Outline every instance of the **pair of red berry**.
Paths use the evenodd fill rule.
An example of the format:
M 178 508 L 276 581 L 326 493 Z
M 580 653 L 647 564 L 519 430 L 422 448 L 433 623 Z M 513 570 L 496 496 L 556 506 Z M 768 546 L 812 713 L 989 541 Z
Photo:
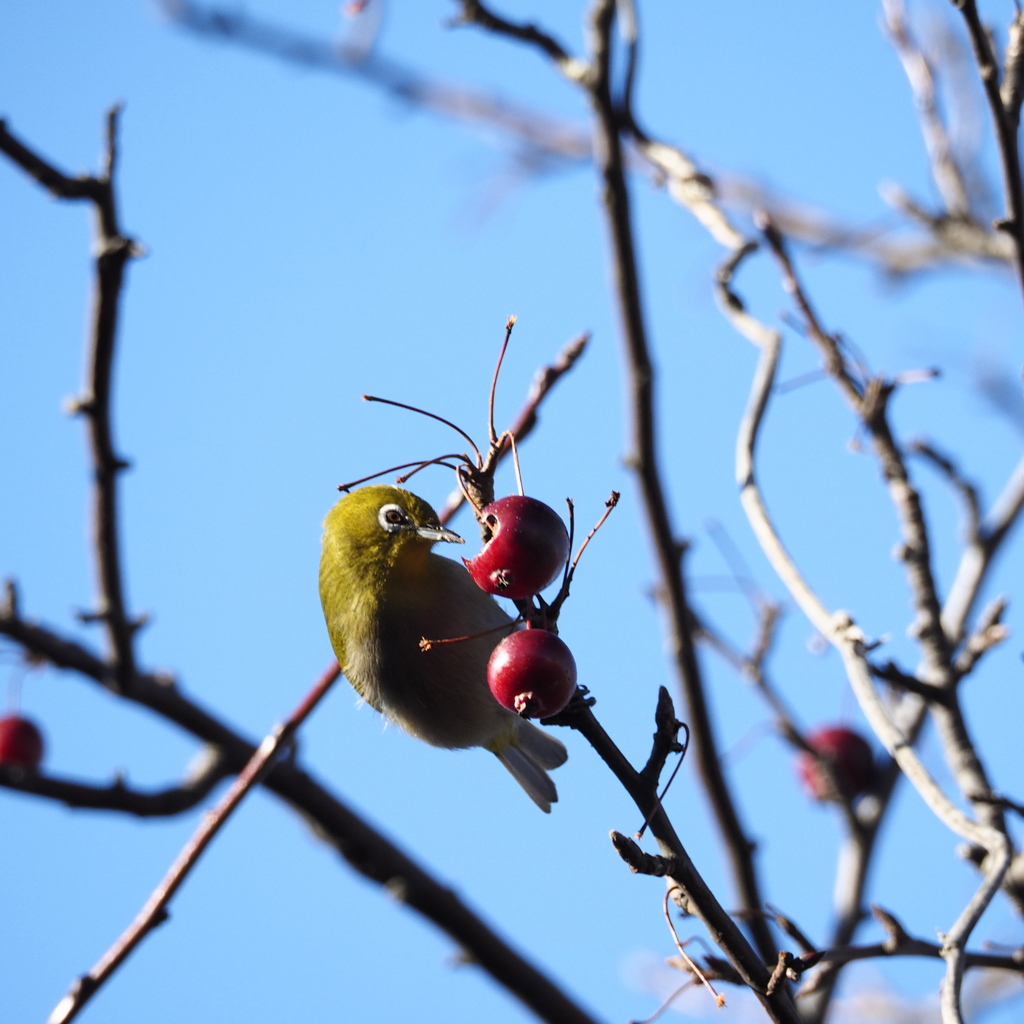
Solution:
M 564 568 L 569 556 L 569 538 L 561 518 L 549 506 L 533 498 L 513 494 L 495 501 L 481 509 L 480 520 L 490 533 L 480 554 L 464 563 L 473 579 L 483 591 L 515 600 L 529 599 L 549 585 Z M 526 629 L 511 633 L 496 645 L 488 663 L 487 678 L 492 693 L 501 705 L 527 718 L 547 718 L 563 710 L 576 691 L 576 665 L 570 650 L 557 635 L 528 623 Z

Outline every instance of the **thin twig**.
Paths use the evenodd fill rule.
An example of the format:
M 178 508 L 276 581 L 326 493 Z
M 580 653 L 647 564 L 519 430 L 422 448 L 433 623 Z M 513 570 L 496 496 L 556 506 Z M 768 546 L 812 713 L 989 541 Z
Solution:
M 130 788 L 120 777 L 108 786 L 97 786 L 56 777 L 36 771 L 28 772 L 16 766 L 0 765 L 0 786 L 52 800 L 73 808 L 115 811 L 142 818 L 172 816 L 177 815 L 199 804 L 229 772 L 217 748 L 207 747 L 203 756 L 190 771 L 187 778 L 177 786 L 155 791 L 141 791 Z
M 355 871 L 384 887 L 452 938 L 482 969 L 547 1021 L 554 1023 L 594 1024 L 592 1020 L 555 983 L 503 940 L 455 894 L 450 885 L 439 882 L 291 760 L 278 762 L 263 785 L 314 825 L 318 835 L 340 853 Z M 186 698 L 167 676 L 137 674 L 128 697 L 219 749 L 230 772 L 240 771 L 255 752 L 255 747 L 210 713 Z M 8 600 L 0 602 L 0 634 L 6 635 L 57 668 L 74 671 L 105 686 L 110 685 L 110 672 L 104 661 L 78 643 L 22 618 L 9 588 Z M 336 663 L 328 671 L 339 672 Z
M 669 515 L 660 465 L 654 412 L 655 372 L 650 354 L 635 249 L 621 133 L 626 116 L 613 98 L 610 66 L 612 47 L 610 38 L 615 6 L 610 0 L 598 0 L 591 9 L 589 35 L 591 56 L 588 92 L 595 119 L 595 160 L 600 182 L 600 197 L 611 241 L 612 276 L 629 370 L 628 401 L 631 423 L 630 451 L 626 460 L 637 476 L 652 540 L 665 602 L 675 668 L 686 699 L 690 725 L 694 736 L 694 757 L 726 846 L 742 909 L 759 909 L 763 902 L 754 859 L 753 846 L 743 826 L 721 764 L 690 626 L 692 619 L 677 537 Z M 753 919 L 748 923 L 762 959 L 773 959 L 777 951 L 764 919 Z
M 906 12 L 902 0 L 884 0 L 885 26 L 903 66 L 913 93 L 935 183 L 950 215 L 964 219 L 970 212 L 971 202 L 962 171 L 956 160 L 947 130 L 938 110 L 935 82 L 935 71 L 927 57 L 912 37 L 906 21 Z
M 291 741 L 298 729 L 328 691 L 340 674 L 333 665 L 325 672 L 286 721 L 277 726 L 264 740 L 215 809 L 207 815 L 129 927 L 87 974 L 78 979 L 48 1019 L 48 1024 L 66 1024 L 75 1018 L 88 1002 L 152 930 L 168 918 L 167 908 L 174 895 L 197 864 L 201 855 L 253 787 L 259 784 L 271 770 L 279 754 Z
M 882 958 L 909 957 L 942 958 L 944 952 L 942 945 L 908 935 L 896 919 L 889 913 L 874 905 L 872 910 L 887 932 L 887 939 L 880 943 L 837 946 L 821 951 L 819 963 L 821 971 L 810 979 L 798 992 L 802 1002 L 813 992 L 817 991 L 826 975 L 851 962 Z M 979 968 L 996 969 L 1024 975 L 1024 947 L 1009 954 L 1000 954 L 976 951 L 964 952 L 964 969 Z
M 1007 639 L 1009 635 L 1009 629 L 1000 621 L 1009 601 L 1003 596 L 991 602 L 982 613 L 973 633 L 966 639 L 954 663 L 957 680 L 961 679 L 972 671 L 981 657 L 990 650 Z
M 1013 470 L 1003 491 L 982 523 L 976 539 L 967 545 L 962 554 L 953 583 L 950 587 L 942 612 L 943 628 L 954 643 L 961 641 L 967 628 L 967 623 L 982 586 L 1007 536 L 1020 519 L 1024 506 L 1024 457 Z
M 1024 199 L 1018 143 L 1019 106 L 1016 115 L 1005 106 L 1000 90 L 1000 77 L 998 64 L 992 49 L 991 37 L 982 22 L 974 0 L 951 0 L 953 6 L 960 10 L 967 28 L 982 85 L 992 117 L 1002 173 L 1005 209 L 1004 218 L 995 225 L 1010 237 L 1014 246 L 1014 263 L 1024 300 Z
M 499 129 L 496 137 L 513 140 L 520 148 L 520 164 L 534 170 L 576 164 L 589 160 L 591 147 L 588 135 L 578 125 L 511 102 L 502 97 L 464 86 L 435 79 L 374 52 L 367 52 L 364 46 L 348 47 L 301 33 L 286 26 L 260 20 L 236 8 L 207 6 L 185 0 L 160 0 L 160 6 L 173 24 L 204 39 L 233 44 L 302 67 L 366 81 L 406 106 L 419 108 L 464 123 Z
M 493 375 L 489 394 L 488 409 L 488 428 L 490 445 L 498 445 L 498 437 L 495 430 L 494 421 L 494 408 L 497 383 L 503 361 L 516 320 L 516 316 L 512 315 L 507 318 L 505 329 L 505 334 Z
M 788 990 L 780 989 L 768 994 L 769 971 L 733 919 L 723 908 L 691 861 L 663 806 L 658 803 L 657 778 L 647 772 L 637 772 L 598 721 L 585 701 L 574 700 L 565 711 L 549 720 L 545 724 L 569 726 L 580 732 L 613 773 L 645 818 L 650 820 L 650 830 L 661 851 L 660 858 L 644 854 L 633 840 L 619 833 L 612 835 L 615 848 L 634 870 L 666 875 L 681 894 L 680 905 L 700 919 L 707 929 L 711 938 L 726 955 L 742 982 L 752 990 L 776 1024 L 802 1024 Z M 662 687 L 659 699 L 659 720 L 675 720 L 667 690 Z M 655 745 L 662 730 L 659 724 Z
M 672 919 L 669 905 L 673 890 L 669 889 L 664 896 L 663 909 L 665 918 L 677 950 L 687 967 L 711 994 L 715 1001 L 717 1008 L 722 1008 L 726 1005 L 724 996 L 718 993 L 696 963 L 686 952 L 683 944 L 680 940 Z
M 557 596 L 550 604 L 549 609 L 557 617 L 559 610 L 568 597 L 576 569 L 583 553 L 593 538 L 608 518 L 620 499 L 620 493 L 613 490 L 605 504 L 605 510 L 595 525 L 589 532 L 571 562 L 566 564 L 563 580 Z M 569 539 L 570 551 L 573 542 L 574 508 L 572 502 L 567 499 L 569 505 L 570 523 L 570 535 Z
M 922 441 L 916 441 L 907 446 L 909 452 L 923 457 L 940 471 L 958 493 L 965 506 L 966 518 L 965 535 L 968 543 L 976 543 L 980 535 L 981 515 L 979 498 L 977 488 L 961 474 L 951 457 L 940 451 L 932 444 Z
M 524 404 L 512 425 L 502 436 L 506 438 L 513 434 L 520 444 L 537 426 L 540 407 L 557 381 L 571 370 L 585 349 L 590 337 L 589 331 L 574 338 L 565 346 L 551 365 L 539 369 L 536 373 Z M 447 500 L 439 515 L 439 519 L 442 524 L 448 523 L 467 498 L 461 486 Z M 506 440 L 496 452 L 493 448 L 488 455 L 488 462 L 493 453 L 495 466 L 511 452 L 510 444 Z
M 574 82 L 582 82 L 588 73 L 588 65 L 583 61 L 574 57 L 551 35 L 539 29 L 532 23 L 515 23 L 502 17 L 475 0 L 458 0 L 461 12 L 454 21 L 455 25 L 472 24 L 527 44 L 545 54 L 566 78 Z
M 93 548 L 97 566 L 98 606 L 87 618 L 104 623 L 108 639 L 109 658 L 116 686 L 124 691 L 135 675 L 134 633 L 143 620 L 132 620 L 127 611 L 118 524 L 118 476 L 129 464 L 115 452 L 111 408 L 111 385 L 121 290 L 127 261 L 141 253 L 140 247 L 120 231 L 113 177 L 116 166 L 116 139 L 120 107 L 114 106 L 107 115 L 105 168 L 102 175 L 73 178 L 63 173 L 10 134 L 0 121 L 0 150 L 60 199 L 88 199 L 96 209 L 95 278 L 86 377 L 81 396 L 74 403 L 73 410 L 85 416 L 93 467 L 92 514 Z
M 417 413 L 440 422 L 459 433 L 470 445 L 479 462 L 483 460 L 480 452 L 470 435 L 446 418 L 418 407 L 390 399 L 365 394 L 361 396 L 363 401 L 385 404 Z

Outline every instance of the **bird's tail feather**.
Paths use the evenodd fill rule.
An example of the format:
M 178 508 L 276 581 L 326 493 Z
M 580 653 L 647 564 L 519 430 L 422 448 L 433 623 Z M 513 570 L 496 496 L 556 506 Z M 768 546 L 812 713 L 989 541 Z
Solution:
M 494 752 L 535 803 L 546 813 L 550 813 L 551 805 L 558 800 L 556 788 L 546 771 L 556 768 L 566 761 L 568 754 L 562 741 L 520 718 L 518 730 L 511 744 Z
M 554 769 L 565 763 L 568 755 L 565 745 L 551 733 L 542 729 L 523 719 L 518 719 L 519 727 L 513 744 L 522 749 L 533 762 L 545 769 Z

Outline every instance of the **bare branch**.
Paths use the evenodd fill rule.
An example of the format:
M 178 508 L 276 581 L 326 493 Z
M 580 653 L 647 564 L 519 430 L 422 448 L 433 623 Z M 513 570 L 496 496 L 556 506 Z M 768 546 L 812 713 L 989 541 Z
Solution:
M 822 354 L 828 372 L 869 432 L 898 517 L 903 540 L 898 554 L 906 566 L 908 581 L 917 613 L 912 632 L 920 641 L 926 662 L 925 681 L 937 685 L 948 685 L 952 676 L 951 664 L 952 646 L 943 628 L 941 606 L 932 569 L 930 541 L 918 492 L 912 484 L 903 455 L 891 432 L 888 420 L 888 404 L 896 384 L 875 378 L 864 380 L 849 369 L 837 337 L 825 331 L 798 277 L 781 235 L 770 222 L 764 222 L 765 236 L 782 272 L 784 288 L 793 298 L 802 316 L 806 332 Z
M 973 822 L 959 810 L 933 780 L 913 750 L 911 739 L 897 727 L 873 686 L 864 636 L 846 613 L 830 613 L 804 581 L 782 545 L 760 499 L 753 476 L 754 432 L 749 432 L 738 447 L 738 478 L 744 489 L 744 506 L 767 555 L 809 618 L 841 654 L 850 683 L 871 726 L 935 815 L 956 833 L 988 851 L 981 887 L 959 916 L 942 947 L 948 968 L 942 1008 L 946 1024 L 960 1021 L 959 999 L 963 973 L 963 950 L 971 931 L 1004 879 L 1013 852 L 1004 827 Z M 824 355 L 830 374 L 872 431 L 908 543 L 916 546 L 908 558 L 912 589 L 924 620 L 921 641 L 941 684 L 951 676 L 950 648 L 941 628 L 936 628 L 938 603 L 928 567 L 927 536 L 915 494 L 908 483 L 902 459 L 884 419 L 885 402 L 890 389 L 871 379 L 864 384 L 849 371 L 836 339 L 824 332 L 796 277 L 779 234 L 767 223 L 765 235 L 781 267 L 785 284 L 803 314 L 807 331 Z M 769 373 L 760 373 L 752 401 L 755 408 L 766 399 L 766 388 L 770 388 L 777 351 L 767 350 Z M 959 736 L 947 736 L 947 753 L 955 750 L 962 759 L 974 753 L 963 731 Z M 958 714 L 942 717 L 950 733 L 962 719 Z M 980 770 L 975 757 L 970 774 Z M 986 781 L 976 791 L 990 792 Z M 933 715 L 943 711 L 933 706 Z
M 340 46 L 302 34 L 284 26 L 261 21 L 233 8 L 208 7 L 185 0 L 161 0 L 161 6 L 173 23 L 204 38 L 233 43 L 289 63 L 364 80 L 400 101 L 456 120 L 498 129 L 504 137 L 511 137 L 523 148 L 522 163 L 534 171 L 553 164 L 586 162 L 590 156 L 590 139 L 578 126 L 469 88 L 433 80 L 396 62 L 367 51 L 365 45 Z
M 51 1014 L 47 1024 L 65 1024 L 74 1019 L 92 997 L 130 955 L 148 933 L 167 919 L 169 903 L 188 875 L 196 866 L 201 855 L 253 787 L 259 784 L 269 773 L 280 753 L 287 748 L 298 729 L 341 674 L 336 666 L 331 666 L 321 677 L 288 719 L 276 727 L 260 745 L 213 812 L 208 813 L 131 925 L 88 973 L 76 980 L 70 991 Z
M 16 165 L 20 167 L 57 198 L 68 200 L 89 199 L 96 202 L 103 190 L 101 182 L 89 175 L 83 175 L 72 177 L 66 175 L 11 134 L 5 121 L 0 118 L 0 151 L 6 154 Z
M 1018 144 L 1019 104 L 1014 112 L 1012 105 L 1016 100 L 1010 97 L 1011 103 L 1005 106 L 1000 90 L 999 67 L 992 49 L 991 39 L 982 22 L 974 0 L 950 0 L 964 18 L 981 81 L 991 113 L 1002 171 L 1005 212 L 1003 218 L 995 226 L 1007 234 L 1013 242 L 1015 267 L 1024 299 L 1024 200 Z M 1008 62 L 1011 68 L 1017 68 L 1020 62 L 1019 56 Z M 1011 91 L 1017 88 L 1015 78 L 1011 85 Z
M 588 65 L 583 61 L 574 57 L 551 35 L 539 29 L 533 23 L 517 24 L 497 15 L 477 0 L 459 0 L 460 12 L 455 24 L 473 24 L 499 35 L 521 42 L 538 49 L 548 57 L 556 68 L 569 80 L 576 83 L 582 83 L 588 74 Z
M 1009 27 L 1000 94 L 1008 124 L 1015 133 L 1019 128 L 1021 104 L 1024 99 L 1024 11 L 1018 9 L 1014 18 Z
M 592 1019 L 549 980 L 493 932 L 448 886 L 440 884 L 290 760 L 276 762 L 263 782 L 266 787 L 295 809 L 359 872 L 382 886 L 451 936 L 486 971 L 544 1019 L 561 1024 L 593 1024 Z M 8 583 L 0 605 L 0 634 L 8 636 L 28 652 L 62 669 L 72 670 L 174 722 L 217 750 L 227 772 L 241 772 L 256 752 L 253 744 L 183 695 L 169 676 L 140 673 L 134 662 L 115 657 L 113 665 L 77 642 L 22 617 L 13 583 Z M 128 244 L 118 246 L 112 182 L 107 178 L 99 180 L 97 206 L 102 229 L 112 251 L 100 252 L 101 283 L 93 348 L 92 394 L 83 411 L 95 422 L 97 409 L 109 399 L 114 318 L 111 301 L 118 294 L 113 270 L 129 255 Z M 62 187 L 68 176 L 46 172 L 47 164 L 20 144 L 14 146 L 5 127 L 0 134 L 6 148 L 15 152 L 16 162 Z M 97 470 L 116 472 L 107 428 L 93 429 L 100 456 L 107 441 L 107 461 Z M 108 119 L 107 175 L 114 171 L 116 111 Z M 98 500 L 112 508 L 113 489 L 104 483 Z M 59 1008 L 60 1015 L 89 995 L 85 991 L 71 994 L 66 1008 Z M 341 671 L 333 663 L 322 678 L 324 685 Z M 107 607 L 103 618 L 109 624 L 121 618 Z M 157 908 L 142 931 L 160 922 Z
M 591 1021 L 557 986 L 501 939 L 445 885 L 433 878 L 291 760 L 277 763 L 263 784 L 310 822 L 318 835 L 332 846 L 361 874 L 387 888 L 405 903 L 450 935 L 481 967 L 548 1021 L 584 1024 Z M 240 771 L 256 751 L 254 746 L 204 709 L 185 698 L 169 678 L 155 675 L 136 675 L 127 697 L 220 749 L 230 772 Z M 102 660 L 79 644 L 21 618 L 10 599 L 0 607 L 0 634 L 6 635 L 59 668 L 70 669 L 109 687 L 110 671 Z
M 979 539 L 981 518 L 980 505 L 977 488 L 964 477 L 949 456 L 941 452 L 933 445 L 923 441 L 917 441 L 908 445 L 907 449 L 909 453 L 921 456 L 933 465 L 946 477 L 950 484 L 959 494 L 965 506 L 966 518 L 965 534 L 969 543 L 974 543 Z
M 759 432 L 774 386 L 782 336 L 749 314 L 733 288 L 733 276 L 742 259 L 756 248 L 751 244 L 724 263 L 717 276 L 719 305 L 738 331 L 761 350 L 747 406 L 739 428 L 736 447 L 736 477 L 741 489 L 741 502 L 762 549 L 804 613 L 823 636 L 830 637 L 847 621 L 841 613 L 832 614 L 813 590 L 786 549 L 769 514 L 757 481 L 755 454 Z M 850 829 L 842 845 L 835 878 L 833 945 L 850 940 L 863 916 L 863 893 L 876 838 L 900 771 L 893 761 L 877 775 L 874 799 L 861 801 L 856 808 L 857 827 Z M 823 1021 L 838 974 L 832 973 L 813 996 L 803 1001 L 801 1008 L 807 1024 Z M 902 726 L 910 744 L 915 740 L 924 718 L 924 704 L 913 697 L 900 705 Z M 746 659 L 740 655 L 737 665 L 743 667 Z
M 970 195 L 961 170 L 954 155 L 948 133 L 937 108 L 934 70 L 930 61 L 912 37 L 906 21 L 906 11 L 902 0 L 884 0 L 885 26 L 906 73 L 916 104 L 934 180 L 950 215 L 960 219 L 967 217 L 971 209 Z
M 724 910 L 693 864 L 658 798 L 657 781 L 636 771 L 602 727 L 585 701 L 575 700 L 559 715 L 547 720 L 547 724 L 570 726 L 580 732 L 615 775 L 646 820 L 661 852 L 660 858 L 644 854 L 633 841 L 616 832 L 612 833 L 613 845 L 635 872 L 667 876 L 670 887 L 678 887 L 680 906 L 701 919 L 712 939 L 727 956 L 742 980 L 762 1002 L 771 1020 L 783 1024 L 800 1024 L 800 1018 L 786 988 L 767 993 L 770 973 L 729 914 Z M 662 706 L 669 696 L 663 688 L 658 717 L 675 719 L 669 700 L 668 711 Z M 656 733 L 655 747 L 661 742 Z
M 955 642 L 962 640 L 968 619 L 986 576 L 1011 529 L 1016 525 L 1024 508 L 1024 458 L 1015 468 L 1002 493 L 979 529 L 977 538 L 968 544 L 961 557 L 955 578 L 947 596 L 943 610 L 943 626 L 948 636 Z
M 87 373 L 82 396 L 75 401 L 74 410 L 86 417 L 93 467 L 93 540 L 98 572 L 99 607 L 89 618 L 104 622 L 108 638 L 110 661 L 116 687 L 126 689 L 135 674 L 133 636 L 142 620 L 132 620 L 127 612 L 118 528 L 118 476 L 128 464 L 115 453 L 111 417 L 111 382 L 120 297 L 126 263 L 142 251 L 133 240 L 120 234 L 112 175 L 116 164 L 116 137 L 119 106 L 108 113 L 106 163 L 103 176 L 71 178 L 11 137 L 4 126 L 0 132 L 0 147 L 19 165 L 54 194 L 67 199 L 89 199 L 96 210 L 96 274 Z
M 199 804 L 228 773 L 224 760 L 216 748 L 207 747 L 184 781 L 178 786 L 147 792 L 130 789 L 120 777 L 107 787 L 95 786 L 25 770 L 16 766 L 0 765 L 0 786 L 59 802 L 71 807 L 94 810 L 111 810 L 145 818 L 177 815 Z
M 561 377 L 570 371 L 584 351 L 591 335 L 584 331 L 565 346 L 552 364 L 541 368 L 536 372 L 525 402 L 512 425 L 501 437 L 506 438 L 510 435 L 514 436 L 517 444 L 527 437 L 537 425 L 540 407 L 548 394 Z M 449 497 L 439 515 L 441 524 L 448 523 L 466 499 L 461 490 L 456 490 Z M 501 461 L 512 449 L 507 440 L 503 440 L 495 455 L 496 461 Z
M 830 948 L 821 952 L 820 969 L 798 992 L 802 1004 L 806 996 L 818 990 L 827 976 L 848 963 L 870 959 L 915 956 L 913 957 L 943 958 L 943 949 L 941 945 L 908 935 L 894 916 L 876 905 L 871 909 L 887 932 L 888 937 L 884 942 L 858 946 L 847 945 Z M 964 952 L 964 969 L 983 968 L 1004 970 L 1016 973 L 1024 973 L 1024 947 L 1009 954 L 1002 954 L 978 952 Z
M 902 215 L 900 220 L 888 217 L 864 224 L 850 224 L 834 214 L 778 194 L 775 190 L 732 173 L 720 173 L 715 180 L 716 192 L 724 205 L 750 211 L 765 210 L 779 230 L 788 237 L 804 242 L 818 252 L 840 252 L 862 260 L 895 280 L 946 267 L 970 269 L 1012 268 L 1015 249 L 1010 237 L 973 218 L 953 218 L 946 214 L 925 212 L 898 187 L 886 184 L 880 187 L 882 198 Z
M 755 450 L 764 415 L 773 390 L 781 348 L 781 334 L 770 329 L 746 312 L 741 301 L 732 289 L 732 275 L 741 257 L 734 257 L 719 270 L 719 286 L 720 304 L 727 315 L 744 335 L 760 348 L 760 356 L 747 405 L 738 430 L 735 473 L 742 505 L 757 539 L 778 575 L 816 629 L 824 636 L 830 636 L 834 627 L 831 614 L 807 582 L 781 541 L 764 502 L 756 476 Z M 744 252 L 753 252 L 749 246 Z
M 697 763 L 725 841 L 744 909 L 759 909 L 763 902 L 753 861 L 753 847 L 742 826 L 721 767 L 690 627 L 691 619 L 678 542 L 669 517 L 659 463 L 654 416 L 655 375 L 649 352 L 635 253 L 621 132 L 627 117 L 612 98 L 610 70 L 613 3 L 603 0 L 593 5 L 590 16 L 591 70 L 586 83 L 596 125 L 595 158 L 601 185 L 601 198 L 611 241 L 613 276 L 629 370 L 629 401 L 631 420 L 631 450 L 626 460 L 637 475 L 656 554 L 669 623 L 671 649 L 686 698 Z M 774 958 L 775 952 L 769 929 L 760 918 L 749 922 L 762 958 Z
M 954 663 L 954 669 L 959 680 L 971 672 L 980 658 L 991 649 L 1006 640 L 1009 635 L 1009 629 L 1000 622 L 1008 603 L 1007 598 L 996 598 L 983 612 L 973 633 L 967 638 Z

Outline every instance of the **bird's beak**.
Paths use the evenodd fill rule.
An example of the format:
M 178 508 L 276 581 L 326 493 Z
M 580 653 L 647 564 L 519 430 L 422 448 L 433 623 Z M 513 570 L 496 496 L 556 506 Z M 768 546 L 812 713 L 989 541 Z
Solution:
M 419 526 L 415 530 L 416 535 L 421 538 L 433 542 L 437 542 L 441 541 L 461 544 L 465 543 L 464 539 L 454 532 L 443 527 Z

